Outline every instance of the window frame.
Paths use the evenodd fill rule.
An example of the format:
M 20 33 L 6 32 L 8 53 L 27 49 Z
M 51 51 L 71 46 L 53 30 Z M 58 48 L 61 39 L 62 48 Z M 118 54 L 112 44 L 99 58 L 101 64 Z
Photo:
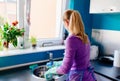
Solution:
M 28 13 L 29 15 L 30 13 L 31 0 L 15 0 L 17 1 L 16 5 L 17 3 L 16 10 L 17 8 L 16 12 L 17 10 L 16 14 L 17 12 L 16 17 L 18 18 L 16 18 L 19 22 L 18 26 L 19 28 L 23 28 L 23 26 L 25 30 L 24 37 L 19 37 L 18 40 L 18 44 L 17 48 L 29 48 L 30 47 L 29 36 L 29 29 L 30 25 L 27 21 L 28 17 Z M 41 47 L 44 45 L 42 44 L 46 44 L 47 45 L 48 43 L 48 47 L 50 45 L 62 45 L 64 41 L 63 37 L 64 39 L 64 33 L 65 29 L 64 28 L 62 19 L 62 15 L 67 8 L 67 4 L 66 6 L 68 0 L 58 0 L 61 1 L 61 11 L 59 19 L 59 24 L 56 25 L 60 25 L 60 33 L 59 31 L 60 35 L 59 38 L 47 39 L 38 39 L 37 45 Z M 58 4 L 60 4 L 59 1 Z M 16 48 L 11 48 L 14 49 Z
M 61 27 L 57 29 L 61 29 L 59 31 L 59 37 L 58 38 L 44 39 L 38 39 L 38 45 L 41 47 L 47 46 L 51 45 L 49 46 L 54 45 L 62 45 L 63 44 L 63 40 L 64 30 L 62 20 L 62 15 L 65 9 L 65 5 L 64 1 L 65 3 L 65 0 L 58 0 L 57 3 L 59 6 L 56 7 L 60 7 L 61 5 L 61 9 L 60 10 L 62 11 L 57 10 L 60 8 L 57 9 L 56 13 L 58 12 L 62 12 L 58 14 L 57 15 L 57 16 L 56 20 L 60 20 L 59 21 L 56 25 L 57 27 Z M 61 4 L 60 5 L 60 3 L 61 3 Z M 57 31 L 57 30 L 56 29 L 56 31 Z M 45 44 L 45 45 L 44 46 L 44 44 Z M 64 4 L 63 4 L 63 3 L 64 3 Z
M 6 5 L 5 7 L 6 7 L 6 10 L 5 10 L 5 15 L 8 15 L 10 13 L 10 14 L 15 12 L 9 12 L 9 11 L 6 11 L 8 6 L 7 3 L 10 3 L 11 2 L 11 3 L 16 3 L 16 20 L 20 21 L 18 20 L 20 16 L 19 16 L 19 14 L 18 14 L 20 11 L 19 11 L 19 8 L 18 5 L 20 4 L 18 2 L 19 0 L 17 0 L 16 1 L 14 0 L 14 1 L 10 1 L 10 0 L 1 0 L 0 2 L 5 2 L 5 5 Z M 14 46 L 10 44 L 10 50 L 12 50 L 12 49 L 16 49 Z M 18 28 L 23 27 L 23 25 L 21 26 L 19 21 Z M 20 44 L 19 44 L 19 38 L 18 38 L 18 45 L 17 48 L 21 47 L 19 46 Z M 5 22 L 7 21 L 7 18 L 5 17 Z M 21 20 L 20 20 L 21 21 Z M 11 22 L 10 23 L 11 23 Z
M 30 14 L 30 10 L 31 2 L 30 4 L 31 0 L 24 0 L 26 1 L 22 0 L 17 0 L 19 1 L 19 5 L 25 5 L 23 6 L 25 7 L 21 6 L 19 9 L 18 16 L 20 17 L 18 18 L 19 22 L 20 22 L 19 27 L 24 27 L 25 30 L 24 37 L 20 39 L 20 45 L 24 45 L 23 48 L 27 48 L 30 47 L 30 42 L 28 41 L 29 39 L 29 31 L 30 29 L 29 28 L 30 26 L 28 22 L 27 23 L 28 14 Z M 59 31 L 60 35 L 59 38 L 45 39 L 38 39 L 37 42 L 38 47 L 48 46 L 57 45 L 62 45 L 63 44 L 64 30 L 65 30 L 63 26 L 62 17 L 62 15 L 66 8 L 66 4 L 67 0 L 57 0 L 60 1 L 61 1 L 61 11 L 59 19 L 59 23 L 56 25 L 60 25 L 60 33 Z M 60 4 L 59 2 L 57 3 Z
M 19 22 L 18 27 L 20 28 L 24 28 L 25 30 L 24 21 L 24 15 L 25 9 L 24 11 L 25 4 L 25 0 L 17 0 L 17 19 Z M 24 38 L 25 36 L 21 37 L 19 37 L 18 40 L 18 48 L 24 48 Z M 20 6 L 20 7 L 19 8 L 19 6 Z

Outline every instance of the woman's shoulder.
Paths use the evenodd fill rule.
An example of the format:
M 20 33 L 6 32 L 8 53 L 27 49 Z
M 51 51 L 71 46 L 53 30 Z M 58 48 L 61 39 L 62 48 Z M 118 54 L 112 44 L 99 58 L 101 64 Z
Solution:
M 69 48 L 70 51 L 70 49 L 75 50 L 77 47 L 76 43 L 79 43 L 76 41 L 76 37 L 73 35 L 69 35 L 66 40 L 66 48 Z
M 70 35 L 69 34 L 68 39 L 75 39 L 78 38 L 74 35 Z
M 78 36 L 73 35 L 69 35 L 67 39 L 68 40 L 72 41 L 76 41 L 79 40 L 80 42 L 80 38 L 76 37 Z
M 68 42 L 66 43 L 76 44 L 74 43 L 79 43 L 83 42 L 79 39 L 81 38 L 79 38 L 74 35 L 70 35 L 71 36 L 68 36 L 66 41 Z

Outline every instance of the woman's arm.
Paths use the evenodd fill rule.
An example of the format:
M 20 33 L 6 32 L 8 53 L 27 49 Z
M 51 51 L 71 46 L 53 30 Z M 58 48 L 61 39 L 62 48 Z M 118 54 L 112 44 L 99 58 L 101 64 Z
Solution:
M 65 74 L 69 72 L 72 66 L 74 58 L 75 58 L 76 48 L 76 47 L 75 43 L 74 38 L 68 38 L 66 44 L 65 55 L 64 56 L 62 65 L 57 69 L 57 73 L 60 74 Z

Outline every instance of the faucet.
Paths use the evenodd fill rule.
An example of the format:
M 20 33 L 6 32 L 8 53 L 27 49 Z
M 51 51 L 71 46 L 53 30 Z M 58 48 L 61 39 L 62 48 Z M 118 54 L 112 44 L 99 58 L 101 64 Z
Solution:
M 53 45 L 53 42 L 44 42 L 43 44 L 42 42 L 42 47 L 49 46 Z
M 49 60 L 52 66 L 53 64 L 53 53 L 50 52 L 49 55 Z
M 49 54 L 49 62 L 45 65 L 49 68 L 51 68 L 53 64 L 53 53 L 51 51 Z

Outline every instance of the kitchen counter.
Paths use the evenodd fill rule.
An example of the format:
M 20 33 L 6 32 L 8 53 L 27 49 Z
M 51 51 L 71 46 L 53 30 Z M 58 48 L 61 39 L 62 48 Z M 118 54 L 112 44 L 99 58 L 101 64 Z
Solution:
M 104 63 L 97 60 L 95 61 L 91 61 L 92 66 L 94 67 L 95 73 L 105 77 L 111 80 L 112 81 L 120 81 L 120 78 L 119 79 L 118 76 L 120 77 L 120 72 L 120 68 L 112 66 L 114 65 L 112 64 Z
M 6 52 L 9 54 L 4 54 L 4 52 L 0 52 L 0 71 L 6 69 L 14 68 L 15 67 L 24 66 L 32 64 L 44 62 L 44 61 L 46 62 L 49 57 L 49 56 L 48 52 L 52 52 L 53 53 L 53 57 L 54 59 L 61 58 L 59 59 L 63 58 L 63 55 L 65 47 L 63 46 L 55 46 L 51 47 L 47 47 L 34 49 L 25 49 L 10 51 Z M 118 76 L 120 77 L 120 68 L 115 67 L 114 68 L 112 64 L 106 63 L 101 62 L 97 60 L 93 61 L 91 61 L 91 63 L 94 68 L 96 74 L 100 77 L 102 77 L 102 79 L 108 79 L 108 81 L 120 81 L 120 78 L 117 78 Z M 107 81 L 105 80 L 98 80 L 101 81 Z M 23 64 L 24 62 L 25 64 L 25 65 Z
M 102 63 L 98 61 L 91 61 L 91 63 L 94 67 L 95 71 L 95 75 L 97 79 L 97 81 L 120 81 L 120 79 L 116 78 L 116 76 L 120 75 L 120 68 L 113 67 L 111 64 L 108 64 Z M 28 66 L 24 66 L 26 67 L 15 68 L 10 70 L 0 71 L 0 81 L 14 81 L 12 80 L 17 81 L 31 81 L 32 75 L 32 74 Z M 38 64 L 41 65 L 41 64 L 42 63 Z M 24 77 L 25 76 L 27 77 Z
M 10 70 L 0 71 L 0 81 L 34 81 L 32 80 L 33 76 L 33 75 L 31 71 L 28 66 L 24 66 L 26 67 L 15 68 Z M 112 81 L 114 80 L 110 80 L 102 76 L 100 76 L 100 75 L 95 73 L 95 75 L 97 79 L 97 81 Z M 35 79 L 35 81 L 36 81 L 36 80 Z
M 55 46 L 43 47 L 38 47 L 35 49 L 30 48 L 28 49 L 21 49 L 15 50 L 1 51 L 0 54 L 0 71 L 3 70 L 14 68 L 28 65 L 39 63 L 45 62 L 49 60 L 49 54 L 52 53 L 53 55 L 53 59 L 55 60 L 63 58 L 64 54 L 63 56 L 64 52 L 65 46 L 61 46 L 63 45 L 59 46 Z
M 55 46 L 41 47 L 36 47 L 35 49 L 31 48 L 23 49 L 18 49 L 12 50 L 0 51 L 0 57 L 12 56 L 17 55 L 29 54 L 34 53 L 48 51 L 52 51 L 56 50 L 65 49 L 65 46 L 63 45 L 57 45 L 59 46 Z

